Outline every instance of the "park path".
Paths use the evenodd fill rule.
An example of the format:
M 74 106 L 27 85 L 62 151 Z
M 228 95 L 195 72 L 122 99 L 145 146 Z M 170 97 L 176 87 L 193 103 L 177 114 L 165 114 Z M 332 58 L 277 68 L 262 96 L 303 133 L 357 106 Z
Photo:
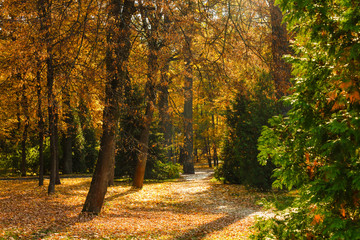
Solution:
M 214 175 L 214 171 L 213 169 L 205 168 L 198 168 L 195 170 L 195 174 L 181 174 L 181 176 L 184 180 L 189 181 L 193 181 L 204 180 L 209 178 Z
M 157 182 L 147 182 L 142 190 L 135 190 L 125 183 L 118 183 L 114 186 L 109 188 L 101 214 L 97 216 L 85 216 L 80 214 L 90 183 L 90 179 L 63 179 L 62 184 L 56 188 L 57 194 L 50 196 L 46 194 L 46 181 L 44 187 L 36 187 L 36 181 L 3 181 L 0 187 L 0 239 L 10 239 L 11 234 L 21 239 L 163 239 L 247 239 L 251 231 L 249 227 L 254 223 L 254 217 L 264 213 L 255 202 L 263 197 L 261 193 L 251 192 L 238 185 L 225 185 L 212 180 L 213 171 L 209 169 L 196 169 L 196 174 L 182 174 L 181 178 L 173 181 Z

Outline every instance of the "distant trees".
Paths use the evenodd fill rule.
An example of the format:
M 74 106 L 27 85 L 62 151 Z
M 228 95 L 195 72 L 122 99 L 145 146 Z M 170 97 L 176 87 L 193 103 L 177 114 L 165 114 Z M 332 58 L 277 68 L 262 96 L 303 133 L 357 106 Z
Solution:
M 257 160 L 257 142 L 262 128 L 273 115 L 283 110 L 279 101 L 282 96 L 286 95 L 290 84 L 290 65 L 283 60 L 284 55 L 290 53 L 289 46 L 289 37 L 285 26 L 282 22 L 282 13 L 272 1 L 266 2 L 258 1 L 254 2 L 240 1 L 235 4 L 231 1 L 226 1 L 227 9 L 226 15 L 230 22 L 228 28 L 241 39 L 243 52 L 242 61 L 246 62 L 248 67 L 245 73 L 244 80 L 237 87 L 237 94 L 227 111 L 226 116 L 228 129 L 224 144 L 222 156 L 225 163 L 216 170 L 216 177 L 227 182 L 242 184 L 262 190 L 271 190 L 273 181 L 271 177 L 274 166 L 270 163 L 262 167 Z M 246 82 L 252 81 L 251 88 Z M 259 34 L 257 36 L 253 35 L 254 30 Z M 248 63 L 247 58 L 252 59 Z
M 60 175 L 74 173 L 95 173 L 83 211 L 96 213 L 100 211 L 107 187 L 113 183 L 115 173 L 120 177 L 133 177 L 135 187 L 142 188 L 145 176 L 164 178 L 178 175 L 179 169 L 177 162 L 181 162 L 185 173 L 194 173 L 194 161 L 207 159 L 215 167 L 221 159 L 222 142 L 226 131 L 226 114 L 231 106 L 231 100 L 244 88 L 245 98 L 255 96 L 254 87 L 262 72 L 271 73 L 273 55 L 271 45 L 270 11 L 265 1 L 145 1 L 116 0 L 100 1 L 87 0 L 79 1 L 57 1 L 45 0 L 15 1 L 5 0 L 0 3 L 0 86 L 0 149 L 0 171 L 23 174 L 39 172 L 39 186 L 44 183 L 44 174 L 50 174 L 49 194 L 55 192 L 55 183 L 60 183 Z M 272 99 L 271 94 L 267 92 L 266 98 Z

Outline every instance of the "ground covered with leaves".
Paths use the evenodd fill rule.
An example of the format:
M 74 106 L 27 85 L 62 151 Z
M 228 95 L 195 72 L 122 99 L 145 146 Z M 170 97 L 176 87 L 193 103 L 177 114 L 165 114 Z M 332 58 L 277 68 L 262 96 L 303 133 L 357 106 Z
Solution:
M 262 209 L 256 204 L 257 201 L 267 195 L 247 190 L 240 185 L 227 185 L 211 180 L 211 176 L 206 178 L 186 177 L 172 181 L 145 183 L 143 190 L 134 190 L 127 182 L 116 182 L 115 186 L 109 188 L 101 214 L 97 216 L 88 216 L 80 214 L 90 184 L 91 178 L 72 178 L 62 179 L 62 184 L 56 187 L 56 194 L 48 196 L 46 187 L 49 182 L 45 182 L 45 186 L 39 187 L 36 180 L 6 180 L 0 181 L 0 239 L 246 239 L 252 230 L 248 228 L 253 225 L 255 216 L 263 213 Z

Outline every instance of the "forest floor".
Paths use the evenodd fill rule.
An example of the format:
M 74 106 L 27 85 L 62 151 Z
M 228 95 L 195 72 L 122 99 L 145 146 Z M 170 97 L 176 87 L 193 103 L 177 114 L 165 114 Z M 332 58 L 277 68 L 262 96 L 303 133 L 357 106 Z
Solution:
M 238 185 L 224 185 L 212 179 L 212 169 L 196 169 L 196 175 L 184 175 L 180 178 L 172 181 L 152 182 L 146 182 L 142 190 L 134 190 L 127 182 L 116 182 L 115 186 L 109 187 L 101 214 L 97 216 L 87 216 L 80 214 L 90 184 L 91 178 L 70 178 L 62 179 L 62 184 L 56 186 L 56 194 L 47 196 L 47 179 L 44 186 L 39 187 L 36 180 L 6 180 L 0 181 L 0 239 L 179 239 L 245 239 L 249 236 L 255 217 L 266 213 L 255 203 L 270 194 L 249 191 Z

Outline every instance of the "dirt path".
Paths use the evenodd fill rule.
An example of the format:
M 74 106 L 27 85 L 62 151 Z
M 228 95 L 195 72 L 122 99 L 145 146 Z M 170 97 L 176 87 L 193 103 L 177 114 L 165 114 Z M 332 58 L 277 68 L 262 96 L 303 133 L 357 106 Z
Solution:
M 181 176 L 184 180 L 189 181 L 195 181 L 204 180 L 213 176 L 214 172 L 214 170 L 213 169 L 203 168 L 204 169 L 199 168 L 201 169 L 196 169 L 195 174 L 181 174 Z
M 61 239 L 65 238 L 76 239 L 246 239 L 249 233 L 249 228 L 253 223 L 254 216 L 261 213 L 260 208 L 254 203 L 262 197 L 260 193 L 249 192 L 239 185 L 224 185 L 211 180 L 212 170 L 198 170 L 195 175 L 183 175 L 181 179 L 169 182 L 153 183 L 147 183 L 142 190 L 136 191 L 124 183 L 109 188 L 101 215 L 95 217 L 79 215 L 90 183 L 90 179 L 64 179 L 62 185 L 57 186 L 57 194 L 50 197 L 46 195 L 46 187 L 36 187 L 36 181 L 3 181 L 0 187 L 0 238 L 11 239 L 10 237 L 19 237 L 25 239 Z

